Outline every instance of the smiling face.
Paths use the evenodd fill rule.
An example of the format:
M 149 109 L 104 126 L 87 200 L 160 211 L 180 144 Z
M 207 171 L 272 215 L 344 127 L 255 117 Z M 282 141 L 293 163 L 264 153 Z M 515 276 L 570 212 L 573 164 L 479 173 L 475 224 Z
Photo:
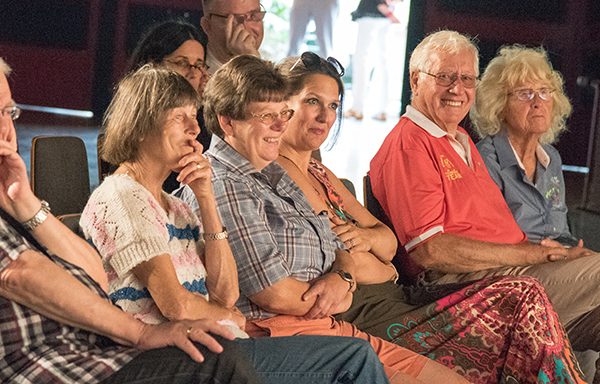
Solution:
M 17 145 L 16 134 L 14 124 L 9 114 L 3 114 L 0 118 L 0 140 L 4 141 L 8 141 L 13 147 L 16 151 Z M 7 78 L 4 73 L 0 72 L 0 109 L 14 106 L 15 104 L 13 100 Z
M 226 19 L 218 16 L 211 16 L 211 14 L 223 15 L 238 14 L 247 14 L 251 12 L 261 10 L 259 0 L 216 0 L 210 2 L 201 20 L 201 26 L 207 35 L 211 52 L 221 47 L 227 47 Z M 244 29 L 254 38 L 254 47 L 257 51 L 262 42 L 264 35 L 264 26 L 262 21 L 259 22 L 247 20 L 244 23 Z M 234 28 L 238 22 L 234 19 Z
M 551 125 L 552 113 L 554 102 L 553 95 L 546 101 L 542 100 L 536 92 L 532 100 L 526 101 L 521 101 L 514 94 L 509 95 L 503 115 L 510 135 L 520 137 L 534 136 L 539 139 L 540 136 L 547 132 Z M 530 89 L 537 90 L 544 88 L 551 88 L 549 84 L 541 82 L 526 82 L 514 88 L 514 90 Z
M 140 144 L 140 151 L 145 153 L 148 157 L 158 160 L 161 164 L 165 164 L 169 169 L 177 171 L 179 166 L 178 163 L 183 156 L 193 151 L 192 143 L 200 131 L 196 118 L 197 108 L 193 105 L 188 105 L 171 109 L 166 112 L 163 124 L 158 133 L 144 139 Z
M 337 111 L 340 105 L 339 91 L 337 82 L 329 76 L 322 74 L 315 74 L 306 78 L 303 89 L 296 95 L 290 99 L 290 106 L 295 112 L 283 137 L 283 143 L 297 151 L 313 151 L 319 148 L 327 138 L 331 128 L 335 122 L 337 117 Z
M 204 69 L 198 69 L 194 67 L 190 67 L 189 64 L 196 65 L 200 65 L 204 64 L 205 53 L 204 48 L 197 40 L 187 40 L 169 55 L 165 57 L 163 61 L 167 67 L 175 71 L 186 78 L 191 85 L 202 95 L 205 85 L 208 80 L 208 72 Z
M 289 109 L 287 102 L 253 102 L 248 104 L 247 109 L 247 118 L 244 120 L 236 120 L 224 118 L 229 121 L 223 127 L 225 141 L 231 145 L 236 151 L 249 160 L 252 165 L 259 171 L 278 158 L 281 137 L 285 130 L 288 123 L 279 118 L 275 118 L 270 124 L 262 121 L 256 117 L 252 117 L 252 114 L 258 114 L 273 113 L 278 114 L 285 110 Z
M 411 105 L 422 113 L 444 130 L 451 133 L 455 132 L 459 124 L 467 114 L 474 101 L 475 88 L 465 88 L 460 78 L 449 86 L 437 85 L 435 77 L 421 73 L 417 70 L 411 73 L 411 87 L 413 94 Z M 425 71 L 434 75 L 445 74 L 455 74 L 459 76 L 465 75 L 476 77 L 475 60 L 471 52 L 463 50 L 455 54 L 443 52 L 433 52 L 430 59 L 430 67 Z

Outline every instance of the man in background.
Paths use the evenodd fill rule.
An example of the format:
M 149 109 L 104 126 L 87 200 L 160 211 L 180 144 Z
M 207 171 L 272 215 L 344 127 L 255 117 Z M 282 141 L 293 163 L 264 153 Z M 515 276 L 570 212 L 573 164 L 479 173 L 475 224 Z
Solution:
M 260 57 L 259 49 L 263 39 L 264 33 L 263 20 L 266 12 L 258 0 L 203 0 L 203 16 L 200 22 L 202 28 L 208 36 L 208 46 L 206 60 L 211 75 L 219 68 L 233 57 L 244 54 L 248 54 Z

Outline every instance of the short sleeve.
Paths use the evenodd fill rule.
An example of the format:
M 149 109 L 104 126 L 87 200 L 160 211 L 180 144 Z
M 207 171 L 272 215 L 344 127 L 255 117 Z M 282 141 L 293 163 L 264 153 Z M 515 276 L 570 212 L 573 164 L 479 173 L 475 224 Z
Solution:
M 388 160 L 381 170 L 382 178 L 382 186 L 385 191 L 386 199 L 386 204 L 389 210 L 389 215 L 395 230 L 405 248 L 409 251 L 423 241 L 444 230 L 445 202 L 441 177 L 435 161 L 424 148 L 411 148 L 399 150 L 390 151 Z
M 115 175 L 105 180 L 94 192 L 90 198 L 84 210 L 80 224 L 87 239 L 92 241 L 105 261 L 109 263 L 120 278 L 139 264 L 160 255 L 169 253 L 168 241 L 169 237 L 166 214 L 155 199 L 142 187 L 124 175 Z
M 280 280 L 290 276 L 290 269 L 271 231 L 263 202 L 253 189 L 241 180 L 220 178 L 213 181 L 219 211 L 223 221 L 230 235 L 229 240 L 237 264 L 240 289 L 246 296 L 251 296 L 271 286 Z

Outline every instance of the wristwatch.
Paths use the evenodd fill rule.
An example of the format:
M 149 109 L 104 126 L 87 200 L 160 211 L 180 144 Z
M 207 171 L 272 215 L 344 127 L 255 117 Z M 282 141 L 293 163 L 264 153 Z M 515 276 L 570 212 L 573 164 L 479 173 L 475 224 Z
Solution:
M 349 287 L 348 292 L 352 291 L 356 283 L 352 275 L 348 272 L 340 269 L 341 270 L 338 270 L 332 271 L 337 274 L 345 281 L 349 283 Z
M 42 199 L 41 206 L 39 210 L 33 217 L 26 221 L 21 224 L 28 230 L 31 231 L 44 222 L 48 218 L 50 211 L 49 203 Z

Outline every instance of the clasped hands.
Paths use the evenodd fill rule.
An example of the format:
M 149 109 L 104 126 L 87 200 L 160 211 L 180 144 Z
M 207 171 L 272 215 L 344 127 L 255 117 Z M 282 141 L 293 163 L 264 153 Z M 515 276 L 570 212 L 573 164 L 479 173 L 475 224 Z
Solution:
M 314 304 L 304 317 L 308 319 L 317 319 L 344 312 L 349 309 L 352 303 L 353 294 L 349 289 L 350 287 L 348 282 L 343 280 L 337 273 L 330 272 L 310 282 L 310 287 L 302 296 L 303 301 L 315 300 Z
M 540 242 L 541 246 L 545 247 L 545 257 L 548 262 L 563 261 L 588 256 L 597 255 L 597 253 L 584 247 L 583 240 L 580 239 L 576 247 L 567 247 L 552 239 L 547 238 Z

